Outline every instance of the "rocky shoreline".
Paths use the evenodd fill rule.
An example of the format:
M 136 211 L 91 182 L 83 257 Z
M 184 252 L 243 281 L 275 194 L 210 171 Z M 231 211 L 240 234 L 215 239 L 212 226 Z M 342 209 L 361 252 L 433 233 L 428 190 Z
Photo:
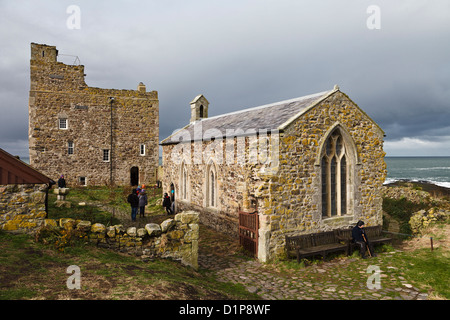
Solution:
M 450 188 L 442 187 L 444 186 L 439 186 L 428 181 L 420 180 L 420 181 L 404 179 L 401 179 L 394 182 L 388 183 L 383 186 L 390 187 L 398 186 L 403 187 L 410 187 L 430 193 L 431 196 L 436 197 L 450 197 Z

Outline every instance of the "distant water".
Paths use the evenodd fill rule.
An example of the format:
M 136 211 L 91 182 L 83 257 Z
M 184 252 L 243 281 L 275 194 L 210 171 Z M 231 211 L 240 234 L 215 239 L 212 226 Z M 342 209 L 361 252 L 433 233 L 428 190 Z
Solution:
M 385 183 L 390 183 L 400 180 L 425 181 L 440 186 L 450 188 L 450 157 L 386 157 L 385 160 L 388 172 Z

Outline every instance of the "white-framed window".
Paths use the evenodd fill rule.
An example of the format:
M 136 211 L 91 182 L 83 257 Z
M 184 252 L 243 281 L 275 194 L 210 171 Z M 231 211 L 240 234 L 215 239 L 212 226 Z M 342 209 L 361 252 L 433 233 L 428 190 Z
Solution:
M 140 144 L 140 156 L 145 156 L 146 152 L 145 144 Z
M 62 130 L 68 129 L 68 119 L 66 118 L 60 118 L 59 117 L 58 122 L 59 129 L 64 129 Z
M 74 145 L 73 141 L 68 141 L 67 148 L 68 146 L 68 155 L 70 155 L 74 154 Z
M 87 181 L 86 177 L 82 176 L 80 177 L 79 178 L 79 183 L 81 186 L 85 186 L 87 185 Z
M 105 162 L 109 162 L 110 160 L 110 150 L 108 149 L 103 149 L 103 161 Z

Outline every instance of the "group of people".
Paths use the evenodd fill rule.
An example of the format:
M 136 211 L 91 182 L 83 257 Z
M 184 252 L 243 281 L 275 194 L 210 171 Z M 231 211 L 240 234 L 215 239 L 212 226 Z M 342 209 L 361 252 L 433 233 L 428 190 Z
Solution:
M 145 207 L 148 203 L 148 200 L 146 192 L 144 188 L 144 184 L 142 187 L 138 186 L 138 188 L 132 190 L 131 194 L 128 196 L 127 201 L 131 206 L 131 217 L 132 221 L 136 221 L 136 217 L 139 209 L 139 211 L 140 217 L 144 217 L 145 213 Z
M 145 207 L 148 203 L 148 199 L 143 184 L 143 186 L 132 190 L 131 194 L 128 196 L 127 201 L 131 206 L 131 217 L 132 221 L 136 221 L 137 214 L 139 210 L 140 217 L 144 217 L 145 213 Z M 165 207 L 168 215 L 172 215 L 175 210 L 174 206 L 175 204 L 168 195 L 166 192 L 163 199 L 163 207 Z

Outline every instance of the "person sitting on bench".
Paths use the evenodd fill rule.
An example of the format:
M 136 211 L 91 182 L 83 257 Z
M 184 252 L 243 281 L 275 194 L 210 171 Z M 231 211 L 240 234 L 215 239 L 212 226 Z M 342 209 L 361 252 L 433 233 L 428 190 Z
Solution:
M 368 238 L 364 230 L 364 222 L 360 220 L 352 230 L 352 241 L 358 245 L 359 247 L 360 253 L 362 258 L 365 259 L 367 258 L 366 254 L 366 250 L 368 249 L 368 253 L 370 257 L 375 257 L 376 255 L 373 249 L 373 245 L 370 243 Z

